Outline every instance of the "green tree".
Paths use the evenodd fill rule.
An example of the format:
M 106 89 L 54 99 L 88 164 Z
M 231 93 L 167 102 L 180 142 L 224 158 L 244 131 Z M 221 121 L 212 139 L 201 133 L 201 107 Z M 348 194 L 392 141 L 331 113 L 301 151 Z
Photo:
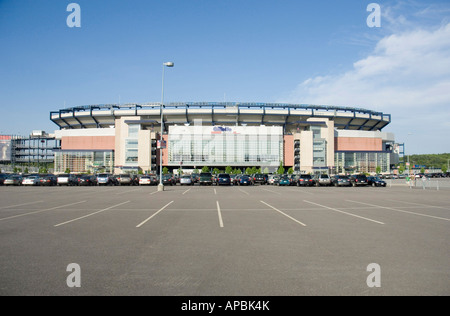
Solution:
M 204 166 L 201 171 L 202 172 L 206 173 L 210 172 L 210 168 L 208 166 Z
M 247 167 L 245 171 L 246 176 L 247 175 L 250 175 L 252 171 L 253 170 L 249 167 Z
M 379 174 L 381 173 L 381 166 L 377 166 L 376 169 L 376 173 Z
M 423 173 L 425 173 L 425 168 L 422 167 L 420 172 Z
M 251 174 L 255 174 L 258 173 L 258 169 L 256 167 L 252 167 L 251 170 Z
M 231 166 L 227 166 L 225 170 L 225 173 L 230 174 L 234 173 L 233 172 L 233 170 Z
M 219 174 L 220 172 L 221 171 L 217 168 L 214 168 L 213 170 L 213 174 Z
M 142 169 L 139 169 L 138 173 L 139 175 L 143 175 L 144 173 Z
M 399 169 L 399 174 L 403 174 L 405 171 L 405 165 L 401 164 L 402 165 L 399 165 L 398 171 Z
M 233 171 L 233 174 L 237 174 L 235 175 L 240 174 L 243 172 L 239 169 L 235 168 Z
M 180 167 L 177 171 L 178 175 L 182 175 L 183 173 L 183 171 Z
M 71 173 L 71 170 L 68 168 L 67 168 L 64 173 L 69 174 Z
M 199 169 L 197 169 L 197 168 L 193 170 L 193 173 L 198 174 L 200 172 Z
M 294 172 L 294 170 L 291 166 L 288 170 L 288 174 L 292 175 Z
M 269 171 L 268 167 L 266 167 L 263 172 L 264 174 L 268 174 L 269 172 Z
M 163 170 L 163 174 L 168 174 L 169 173 L 169 169 L 166 167 L 164 167 Z
M 25 174 L 28 174 L 29 173 L 29 169 L 26 167 L 24 171 Z
M 448 166 L 444 164 L 441 169 L 443 173 L 447 173 L 448 170 Z
M 280 165 L 277 171 L 277 174 L 281 175 L 285 173 L 285 168 L 283 167 L 283 163 L 281 160 Z

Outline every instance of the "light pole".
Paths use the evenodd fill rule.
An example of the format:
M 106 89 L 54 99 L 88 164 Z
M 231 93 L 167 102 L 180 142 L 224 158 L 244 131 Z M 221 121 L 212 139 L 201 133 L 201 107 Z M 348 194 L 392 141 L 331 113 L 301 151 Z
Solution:
M 408 175 L 411 174 L 410 158 L 410 155 L 407 155 L 407 161 L 408 171 Z M 414 133 L 408 133 L 407 136 L 407 142 L 409 138 L 408 136 L 414 135 L 412 134 Z
M 164 79 L 165 67 L 174 67 L 174 63 L 172 62 L 164 62 L 162 66 L 162 82 L 161 103 L 160 107 L 161 117 L 161 121 L 160 142 L 160 182 L 158 186 L 158 191 L 164 191 L 163 178 L 163 174 L 162 167 L 163 169 L 162 154 L 163 133 L 164 127 L 163 123 L 164 95 Z

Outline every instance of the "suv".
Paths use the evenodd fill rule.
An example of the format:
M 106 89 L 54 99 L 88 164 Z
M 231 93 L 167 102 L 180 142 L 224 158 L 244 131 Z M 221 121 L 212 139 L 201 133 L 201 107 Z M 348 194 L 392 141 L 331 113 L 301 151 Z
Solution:
M 386 187 L 387 185 L 387 183 L 378 177 L 376 176 L 372 176 L 367 178 L 368 182 L 368 185 L 370 185 L 374 187 Z
M 301 174 L 297 179 L 297 186 L 312 186 L 314 185 L 314 181 L 311 175 L 307 174 Z
M 314 182 L 317 187 L 322 186 L 330 186 L 331 184 L 331 180 L 328 174 L 319 174 L 321 175 L 316 175 L 314 178 Z
M 199 181 L 198 181 L 200 185 L 212 185 L 213 183 L 213 177 L 211 173 L 205 173 L 201 172 L 199 177 Z
M 97 184 L 98 186 L 105 185 L 115 185 L 115 180 L 111 174 L 107 174 L 106 173 L 102 174 L 99 174 L 97 177 Z
M 132 179 L 130 175 L 128 174 L 121 174 L 116 178 L 118 181 L 120 186 L 121 185 L 132 185 Z
M 57 182 L 58 186 L 67 185 L 65 186 L 70 186 L 77 185 L 75 176 L 71 174 L 59 174 L 57 178 Z
M 344 186 L 351 186 L 350 180 L 348 176 L 338 175 L 335 176 L 331 178 L 333 179 L 331 181 L 333 186 L 334 185 L 335 187 Z
M 351 185 L 354 187 L 359 186 L 367 186 L 368 184 L 368 180 L 366 176 L 364 175 L 352 175 L 350 178 Z
M 262 185 L 263 185 L 267 184 L 268 178 L 268 176 L 264 174 L 255 174 L 253 177 L 253 181 L 255 184 L 258 183 Z
M 4 174 L 0 174 L 0 185 L 3 185 L 5 180 L 8 178 L 8 175 Z
M 229 174 L 219 174 L 217 178 L 217 180 L 216 184 L 219 185 L 231 185 L 231 178 Z

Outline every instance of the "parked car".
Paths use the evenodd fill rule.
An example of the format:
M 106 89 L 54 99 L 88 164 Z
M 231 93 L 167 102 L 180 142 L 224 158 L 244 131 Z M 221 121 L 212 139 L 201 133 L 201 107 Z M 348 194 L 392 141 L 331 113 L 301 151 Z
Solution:
M 189 175 L 185 175 L 181 176 L 180 180 L 180 184 L 181 186 L 186 185 L 194 185 L 194 182 L 191 176 Z
M 211 173 L 205 173 L 201 172 L 199 177 L 199 181 L 198 181 L 200 185 L 212 185 L 213 183 L 213 177 Z
M 257 183 L 262 185 L 266 185 L 268 180 L 268 176 L 264 174 L 255 174 L 253 177 L 253 183 L 255 184 Z
M 368 183 L 368 185 L 370 185 L 374 187 L 386 187 L 387 185 L 387 183 L 383 180 L 378 177 L 376 177 L 370 176 L 372 177 L 367 177 Z
M 152 180 L 150 176 L 141 176 L 139 179 L 139 185 L 152 185 Z
M 104 186 L 108 185 L 111 186 L 116 185 L 117 181 L 113 176 L 112 174 L 104 173 L 97 175 L 97 185 L 100 186 L 104 185 Z
M 164 174 L 162 178 L 162 184 L 164 185 L 168 185 L 172 186 L 177 184 L 176 183 L 172 175 L 170 174 Z
M 132 185 L 132 177 L 128 174 L 121 174 L 116 178 L 120 186 L 121 185 Z
M 366 176 L 364 175 L 352 175 L 350 178 L 351 185 L 354 187 L 359 186 L 366 186 L 368 185 L 368 181 Z
M 296 185 L 298 177 L 298 175 L 292 174 L 293 175 L 289 175 L 288 177 L 290 180 L 290 184 L 291 186 Z
M 301 174 L 297 179 L 297 186 L 312 186 L 314 185 L 314 181 L 311 175 L 307 174 Z
M 196 183 L 199 181 L 199 176 L 201 176 L 197 173 L 192 173 L 191 177 L 192 177 L 193 182 Z
M 319 174 L 321 175 L 316 175 L 314 178 L 314 182 L 315 186 L 319 187 L 320 186 L 330 186 L 331 184 L 331 179 L 329 175 L 327 174 Z
M 53 186 L 57 185 L 57 177 L 54 175 L 45 175 L 41 177 L 40 178 L 40 185 L 43 186 Z
M 231 178 L 229 174 L 219 174 L 217 178 L 217 185 L 231 185 Z
M 6 179 L 4 181 L 4 185 L 6 186 L 10 185 L 17 186 L 21 186 L 22 184 L 23 179 L 22 176 L 18 175 L 11 175 Z
M 75 175 L 69 174 L 61 174 L 57 176 L 57 182 L 58 186 L 66 185 L 67 186 L 72 186 L 77 184 L 76 182 Z
M 350 180 L 348 176 L 336 175 L 331 178 L 331 182 L 335 187 L 344 186 L 351 186 Z
M 277 175 L 270 175 L 268 178 L 268 184 L 272 185 L 277 184 L 275 183 L 279 180 L 279 176 Z
M 277 184 L 279 186 L 290 186 L 291 184 L 291 178 L 290 180 L 289 176 L 283 175 L 285 176 L 281 176 Z
M 83 175 L 78 178 L 78 185 L 81 186 L 92 186 L 97 185 L 97 179 L 95 176 L 89 175 Z
M 23 179 L 22 185 L 32 186 L 36 186 L 40 184 L 40 180 L 39 176 L 30 176 Z
M 252 185 L 253 183 L 252 178 L 250 176 L 246 175 L 242 175 L 239 179 L 238 185 Z
M 8 178 L 8 175 L 6 174 L 0 174 L 0 185 L 4 185 L 4 181 Z

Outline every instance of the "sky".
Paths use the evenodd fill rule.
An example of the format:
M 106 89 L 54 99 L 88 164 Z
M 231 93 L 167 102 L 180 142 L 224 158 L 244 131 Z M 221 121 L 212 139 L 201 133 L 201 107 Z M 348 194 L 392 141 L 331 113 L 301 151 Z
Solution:
M 0 0 L 0 134 L 28 135 L 32 130 L 54 131 L 58 127 L 49 120 L 50 112 L 69 107 L 96 104 L 161 102 L 162 62 L 173 61 L 176 67 L 165 69 L 165 102 L 277 102 L 357 107 L 392 114 L 392 122 L 384 131 L 395 133 L 397 142 L 406 144 L 406 154 L 450 153 L 450 1 L 393 0 L 387 1 L 342 0 L 338 1 L 266 0 L 71 0 Z M 72 1 L 81 7 L 81 28 L 67 26 L 67 7 Z M 366 7 L 374 1 L 381 7 L 381 26 L 372 28 L 367 25 L 369 14 Z

